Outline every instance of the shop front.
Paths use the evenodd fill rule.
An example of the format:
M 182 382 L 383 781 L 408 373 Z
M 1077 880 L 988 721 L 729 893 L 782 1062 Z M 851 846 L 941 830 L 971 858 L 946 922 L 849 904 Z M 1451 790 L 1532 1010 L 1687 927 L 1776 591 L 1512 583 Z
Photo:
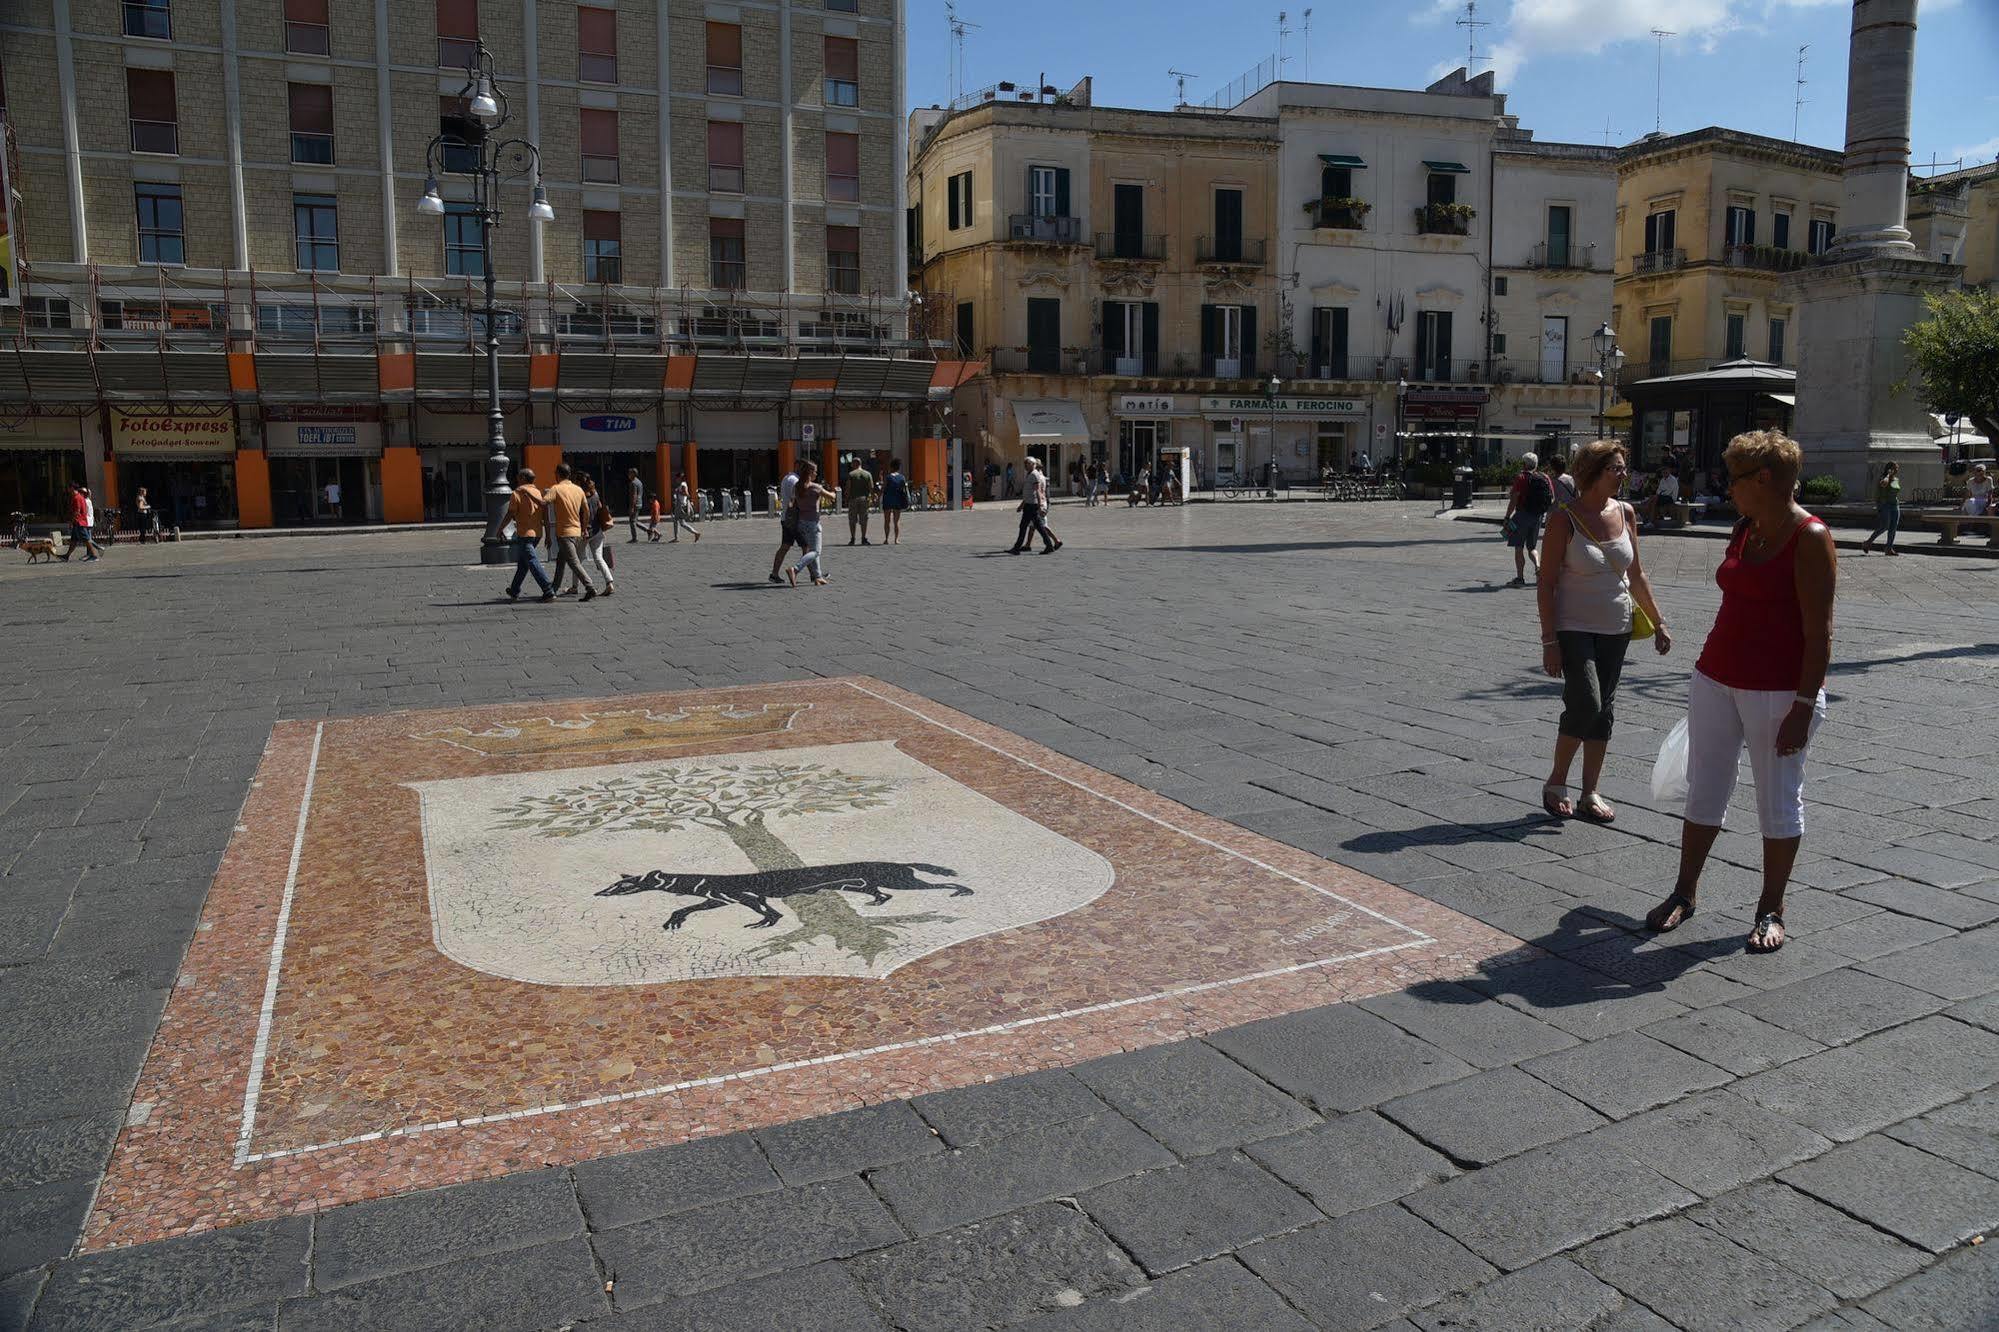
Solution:
M 489 418 L 484 414 L 419 411 L 415 415 L 413 430 L 421 461 L 425 518 L 435 520 L 482 519 L 485 515 L 485 467 L 488 454 Z M 519 407 L 505 414 L 504 427 L 510 455 L 517 467 L 523 457 L 527 430 L 527 410 Z
M 1476 461 L 1481 418 L 1490 396 L 1488 389 L 1478 386 L 1409 387 L 1402 402 L 1402 456 L 1406 461 L 1455 463 Z
M 1261 483 L 1275 462 L 1277 474 L 1289 482 L 1314 483 L 1328 466 L 1342 471 L 1355 464 L 1364 448 L 1370 405 L 1365 399 L 1269 396 L 1203 396 L 1199 401 L 1200 412 L 1208 424 L 1213 445 L 1214 471 L 1203 478 L 1208 485 L 1228 476 Z
M 613 412 L 565 408 L 560 409 L 558 437 L 563 449 L 563 460 L 575 474 L 592 476 L 614 511 L 623 516 L 629 504 L 628 473 L 636 468 L 648 499 L 658 494 L 658 445 L 661 439 L 657 409 L 649 407 L 639 412 Z
M 1110 461 L 1113 473 L 1123 486 L 1136 477 L 1157 472 L 1162 466 L 1183 472 L 1183 480 L 1202 474 L 1201 458 L 1204 447 L 1196 398 L 1171 395 L 1127 395 L 1116 396 L 1112 401 L 1115 436 L 1114 454 Z
M 232 408 L 201 414 L 188 409 L 112 408 L 112 445 L 117 464 L 119 506 L 127 516 L 135 512 L 137 491 L 145 489 L 163 527 L 197 530 L 237 527 L 238 519 L 236 422 Z
M 382 482 L 382 431 L 378 408 L 336 408 L 266 409 L 265 452 L 269 467 L 273 523 L 279 526 L 343 523 L 380 523 L 383 519 Z
M 721 490 L 749 494 L 752 506 L 764 505 L 766 493 L 780 481 L 779 450 L 786 426 L 779 410 L 730 411 L 689 408 L 686 439 L 695 442 L 695 473 L 698 485 L 705 493 Z M 820 460 L 816 447 L 808 448 L 801 442 L 796 454 L 798 460 Z M 814 429 L 815 441 L 825 438 L 824 430 Z M 826 477 L 820 477 L 821 484 L 833 484 Z
M 87 484 L 85 430 L 95 435 L 95 422 L 85 417 L 25 416 L 14 420 L 0 419 L 0 519 L 19 511 L 32 526 L 67 522 L 71 487 L 76 484 Z
M 1023 456 L 1039 458 L 1053 493 L 1063 493 L 1069 464 L 1088 456 L 1091 446 L 1091 435 L 1081 407 L 1075 402 L 1064 399 L 1011 399 L 1010 403 L 1017 425 Z

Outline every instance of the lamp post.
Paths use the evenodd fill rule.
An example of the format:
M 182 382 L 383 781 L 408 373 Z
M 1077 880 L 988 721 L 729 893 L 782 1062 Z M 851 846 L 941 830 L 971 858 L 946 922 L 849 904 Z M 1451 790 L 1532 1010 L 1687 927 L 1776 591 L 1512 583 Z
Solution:
M 1592 347 L 1598 359 L 1599 405 L 1597 416 L 1597 438 L 1604 437 L 1610 374 L 1622 366 L 1626 356 L 1617 345 L 1615 334 L 1606 320 L 1591 336 Z
M 492 565 L 508 563 L 507 541 L 502 535 L 510 493 L 508 456 L 500 394 L 499 337 L 493 233 L 500 220 L 499 196 L 502 177 L 533 179 L 529 218 L 545 223 L 555 219 L 539 174 L 539 149 L 525 139 L 500 139 L 497 134 L 511 119 L 507 97 L 496 80 L 491 52 L 481 42 L 466 67 L 467 82 L 460 94 L 469 117 L 479 127 L 472 140 L 453 134 L 436 135 L 426 147 L 427 177 L 417 208 L 421 214 L 441 217 L 448 211 L 437 180 L 440 173 L 470 175 L 473 182 L 473 212 L 479 220 L 481 265 L 484 282 L 483 314 L 487 363 L 489 447 L 485 493 L 487 524 L 481 540 L 481 564 Z
M 1406 397 L 1409 387 L 1406 378 L 1399 377 L 1396 389 L 1396 404 L 1397 408 L 1394 453 L 1399 474 L 1404 455 L 1406 426 L 1405 414 L 1406 410 Z
M 1278 450 L 1277 433 L 1277 407 L 1283 381 L 1273 371 L 1266 384 L 1266 393 L 1269 407 L 1270 455 L 1267 464 L 1267 498 L 1276 499 L 1277 461 Z

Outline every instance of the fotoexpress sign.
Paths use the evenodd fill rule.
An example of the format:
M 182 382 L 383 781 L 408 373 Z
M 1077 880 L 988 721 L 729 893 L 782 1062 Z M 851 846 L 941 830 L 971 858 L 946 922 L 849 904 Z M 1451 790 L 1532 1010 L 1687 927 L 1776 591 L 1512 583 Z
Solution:
M 182 415 L 156 411 L 115 408 L 111 410 L 112 438 L 115 454 L 134 456 L 229 458 L 236 452 L 236 430 L 233 411 L 211 416 Z

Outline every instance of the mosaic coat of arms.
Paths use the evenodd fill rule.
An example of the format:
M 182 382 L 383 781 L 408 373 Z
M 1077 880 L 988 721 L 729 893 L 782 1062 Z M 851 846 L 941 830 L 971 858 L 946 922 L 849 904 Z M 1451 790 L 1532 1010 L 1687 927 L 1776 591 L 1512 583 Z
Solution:
M 412 783 L 422 798 L 423 843 L 436 945 L 448 958 L 492 975 L 550 985 L 636 985 L 714 977 L 768 975 L 886 976 L 907 962 L 966 940 L 1074 911 L 1101 896 L 1115 877 L 1109 861 L 905 754 L 891 740 Z

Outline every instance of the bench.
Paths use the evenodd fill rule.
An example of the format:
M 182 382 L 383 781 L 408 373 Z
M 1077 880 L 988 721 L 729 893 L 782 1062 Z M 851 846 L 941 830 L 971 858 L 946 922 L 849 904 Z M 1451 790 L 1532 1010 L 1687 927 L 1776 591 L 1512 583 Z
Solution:
M 1960 526 L 1983 527 L 1988 533 L 1988 545 L 1999 545 L 1999 515 L 1975 515 L 1959 514 L 1922 514 L 1920 519 L 1923 523 L 1941 528 L 1940 545 L 1948 546 L 1956 544 L 1956 533 Z

